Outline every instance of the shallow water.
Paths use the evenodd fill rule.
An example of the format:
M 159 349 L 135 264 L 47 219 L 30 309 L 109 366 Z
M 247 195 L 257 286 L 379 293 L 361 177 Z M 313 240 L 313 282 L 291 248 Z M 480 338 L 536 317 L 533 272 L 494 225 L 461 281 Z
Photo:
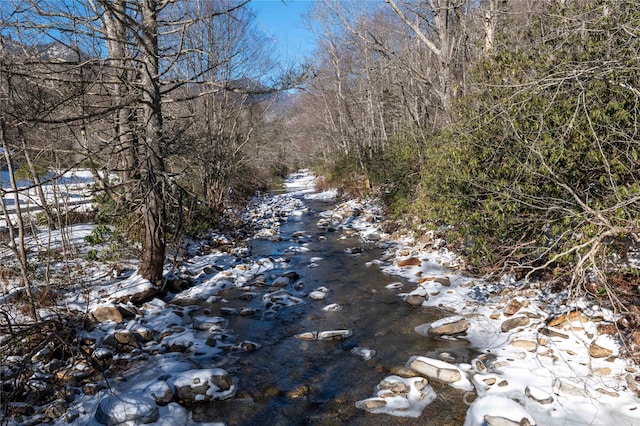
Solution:
M 234 398 L 193 407 L 194 420 L 206 422 L 222 421 L 229 425 L 284 425 L 307 424 L 329 425 L 416 424 L 462 424 L 467 407 L 463 400 L 464 392 L 432 383 L 439 396 L 417 419 L 374 414 L 355 408 L 356 401 L 374 396 L 374 387 L 396 367 L 403 367 L 411 356 L 420 355 L 435 357 L 444 352 L 455 356 L 455 362 L 466 362 L 477 355 L 460 339 L 455 341 L 421 336 L 413 330 L 417 326 L 448 315 L 437 308 L 412 307 L 404 303 L 395 290 L 387 290 L 385 286 L 400 279 L 383 273 L 376 264 L 367 266 L 367 262 L 381 258 L 382 250 L 361 243 L 357 236 L 346 236 L 342 231 L 330 232 L 317 227 L 318 213 L 332 207 L 328 202 L 306 200 L 311 212 L 300 217 L 291 217 L 281 228 L 282 241 L 277 242 L 262 240 L 251 242 L 253 257 L 286 257 L 291 260 L 286 270 L 295 270 L 304 284 L 299 291 L 307 293 L 321 286 L 330 288 L 329 297 L 318 302 L 305 296 L 305 304 L 280 311 L 276 318 L 264 319 L 259 315 L 247 317 L 236 315 L 229 317 L 229 327 L 238 337 L 237 341 L 248 340 L 261 344 L 261 348 L 253 352 L 239 354 L 235 364 L 223 366 L 238 378 L 239 392 Z M 354 333 L 345 340 L 305 341 L 294 337 L 298 332 L 349 329 Z M 239 300 L 240 290 L 231 290 L 223 296 L 230 301 L 225 307 L 261 307 L 261 293 L 250 301 Z M 376 351 L 376 355 L 368 361 L 350 353 L 354 347 L 366 347 Z M 322 307 L 333 303 L 339 304 L 343 309 L 333 312 L 323 312 Z M 287 248 L 305 246 L 308 251 L 291 254 Z M 364 250 L 358 255 L 349 254 L 346 249 L 360 246 Z M 321 257 L 317 267 L 309 267 L 311 257 Z M 304 237 L 292 239 L 291 235 L 304 230 Z M 285 270 L 268 272 L 275 275 Z

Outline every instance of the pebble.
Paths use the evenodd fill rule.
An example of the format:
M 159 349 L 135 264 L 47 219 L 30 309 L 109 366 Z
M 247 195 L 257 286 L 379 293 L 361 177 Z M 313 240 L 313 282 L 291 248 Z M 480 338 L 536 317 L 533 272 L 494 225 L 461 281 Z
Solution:
M 373 358 L 376 354 L 375 350 L 364 347 L 354 347 L 351 351 L 351 353 L 358 356 L 364 360 L 369 360 Z

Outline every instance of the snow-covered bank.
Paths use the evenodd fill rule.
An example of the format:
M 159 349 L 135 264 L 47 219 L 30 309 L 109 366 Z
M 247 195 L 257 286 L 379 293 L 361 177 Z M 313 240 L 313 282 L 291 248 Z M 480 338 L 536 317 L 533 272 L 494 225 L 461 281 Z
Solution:
M 324 302 L 323 316 L 349 307 L 324 300 L 332 293 L 331 284 L 306 289 L 298 271 L 291 269 L 291 255 L 309 250 L 303 233 L 294 233 L 283 242 L 281 230 L 291 220 L 313 217 L 318 227 L 343 239 L 358 236 L 365 244 L 386 249 L 385 254 L 366 268 L 379 268 L 398 282 L 386 285 L 391 297 L 404 301 L 393 308 L 411 310 L 425 306 L 437 306 L 449 315 L 417 327 L 408 338 L 441 341 L 458 340 L 483 353 L 472 361 L 456 359 L 456 353 L 406 353 L 406 363 L 377 383 L 357 382 L 368 391 L 376 385 L 373 395 L 354 404 L 374 423 L 385 424 L 390 416 L 424 417 L 438 396 L 436 381 L 466 392 L 462 400 L 469 404 L 466 425 L 531 424 L 546 425 L 639 424 L 640 404 L 636 394 L 638 367 L 620 357 L 615 337 L 604 332 L 615 330 L 615 314 L 583 301 L 567 307 L 540 287 L 509 281 L 491 282 L 461 275 L 458 258 L 427 235 L 418 239 L 384 234 L 381 208 L 371 201 L 349 200 L 330 210 L 312 214 L 304 201 L 309 198 L 331 199 L 335 192 L 314 193 L 311 173 L 301 171 L 285 183 L 294 193 L 259 198 L 242 216 L 253 239 L 288 247 L 283 255 L 255 256 L 248 245 L 213 232 L 207 240 L 187 242 L 180 264 L 167 265 L 167 295 L 136 304 L 125 301 L 133 294 L 145 294 L 150 284 L 130 271 L 116 276 L 94 276 L 69 289 L 64 309 L 87 313 L 86 321 L 92 327 L 76 329 L 78 354 L 63 361 L 48 345 L 30 358 L 12 359 L 0 367 L 4 391 L 22 370 L 27 363 L 33 371 L 26 387 L 42 390 L 61 385 L 72 393 L 54 396 L 8 407 L 15 424 L 113 424 L 124 420 L 135 424 L 194 424 L 192 404 L 207 401 L 213 404 L 247 398 L 237 377 L 240 370 L 260 361 L 262 340 L 239 338 L 230 318 L 248 317 L 269 322 L 287 309 Z M 358 329 L 306 329 L 294 337 L 306 343 L 357 337 Z M 376 361 L 376 348 L 357 346 L 347 348 L 363 362 Z M 322 267 L 322 254 L 309 256 L 304 268 Z M 304 398 L 305 387 L 285 392 L 292 398 Z M 251 354 L 251 361 L 237 362 L 239 354 Z M 88 229 L 78 228 L 73 236 L 81 236 Z M 210 420 L 235 423 L 223 417 Z M 380 289 L 362 288 L 372 294 Z
M 143 304 L 131 302 L 151 298 L 158 290 L 131 269 L 110 274 L 86 261 L 81 269 L 85 274 L 76 285 L 70 285 L 63 290 L 63 305 L 40 313 L 55 318 L 73 311 L 73 316 L 85 314 L 89 328 L 76 328 L 69 344 L 81 346 L 83 354 L 73 357 L 60 357 L 58 344 L 44 342 L 44 347 L 35 356 L 2 358 L 7 361 L 0 369 L 3 394 L 17 399 L 2 407 L 1 415 L 11 424 L 121 424 L 190 424 L 195 423 L 188 407 L 197 403 L 233 398 L 238 391 L 237 379 L 226 367 L 235 365 L 238 354 L 253 352 L 260 348 L 260 343 L 238 339 L 228 320 L 229 315 L 248 316 L 267 320 L 277 317 L 280 310 L 306 303 L 311 294 L 292 291 L 298 278 L 294 270 L 273 275 L 273 269 L 286 270 L 289 260 L 285 257 L 252 258 L 248 246 L 213 232 L 207 240 L 186 242 L 180 265 L 166 265 L 168 295 L 154 298 Z M 310 192 L 312 186 L 309 174 L 303 174 L 301 183 L 291 180 L 285 183 L 300 192 L 258 199 L 243 217 L 254 238 L 278 241 L 281 225 L 291 217 L 299 217 L 308 211 L 298 196 Z M 65 234 L 81 254 L 88 249 L 84 239 L 93 227 L 78 226 Z M 262 299 L 261 308 L 231 308 L 221 293 L 235 291 L 239 300 Z M 20 378 L 26 371 L 33 375 L 25 385 L 39 391 L 22 390 Z M 71 391 L 61 400 L 55 388 L 60 386 Z M 9 343 L 14 335 L 0 335 L 0 344 Z M 296 245 L 293 249 L 304 250 L 304 245 Z M 217 316 L 212 314 L 212 309 L 221 313 Z M 62 239 L 53 234 L 55 242 Z
M 566 306 L 563 294 L 555 294 L 544 288 L 544 284 L 515 282 L 507 276 L 497 283 L 457 274 L 458 259 L 455 254 L 441 248 L 441 241 L 431 241 L 428 235 L 420 241 L 407 237 L 394 240 L 383 233 L 379 223 L 370 221 L 371 215 L 382 215 L 378 207 L 370 202 L 350 200 L 323 214 L 359 231 L 363 239 L 388 242 L 390 248 L 378 264 L 385 272 L 416 284 L 409 292 L 397 285 L 398 296 L 413 306 L 436 306 L 451 312 L 451 317 L 416 328 L 416 338 L 430 338 L 463 339 L 484 354 L 469 363 L 456 363 L 455 357 L 443 355 L 442 359 L 430 359 L 417 354 L 407 360 L 407 368 L 421 376 L 467 390 L 469 408 L 465 425 L 529 424 L 548 425 L 640 425 L 640 367 L 620 355 L 623 350 L 618 339 L 615 313 L 585 300 L 575 300 Z M 359 408 L 388 415 L 417 417 L 433 398 L 431 388 L 420 380 L 390 376 L 378 384 L 376 395 L 357 404 Z M 300 175 L 301 182 L 308 182 L 308 177 Z
M 87 170 L 77 170 L 73 169 L 65 171 L 54 170 L 41 178 L 43 183 L 40 188 L 45 201 L 50 207 L 54 207 L 64 210 L 86 211 L 91 209 L 91 203 L 92 191 L 91 186 L 94 182 L 94 178 L 91 172 Z M 17 209 L 16 202 L 16 197 L 23 214 L 29 212 L 34 216 L 43 210 L 41 195 L 36 187 L 28 187 L 32 182 L 21 182 L 24 186 L 19 186 L 17 194 L 11 192 L 11 188 L 7 187 L 7 182 L 3 182 L 4 186 L 3 199 L 11 222 L 15 223 L 16 217 L 15 213 Z M 0 213 L 0 227 L 7 227 L 7 222 L 5 216 Z
M 380 265 L 388 272 L 415 282 L 415 288 L 407 293 L 398 293 L 407 303 L 441 307 L 451 312 L 451 317 L 416 328 L 416 339 L 422 335 L 465 340 L 484 354 L 469 363 L 457 363 L 453 360 L 422 359 L 430 367 L 419 371 L 431 379 L 453 385 L 463 378 L 471 383 L 475 395 L 468 397 L 471 404 L 465 425 L 501 424 L 578 425 L 638 424 L 640 420 L 640 401 L 637 394 L 640 384 L 636 381 L 638 366 L 619 356 L 620 351 L 615 334 L 615 315 L 597 306 L 578 301 L 572 306 L 559 305 L 545 289 L 534 285 L 524 288 L 517 282 L 492 283 L 463 276 L 440 266 L 454 257 L 448 252 L 435 251 L 409 243 L 394 247 L 393 257 Z M 378 402 L 370 411 L 403 416 L 411 411 L 390 409 Z M 408 359 L 407 367 L 415 368 Z M 422 405 L 420 398 L 413 403 Z M 506 419 L 512 423 L 500 423 Z
M 470 391 L 467 395 L 470 406 L 465 424 L 469 426 L 513 424 L 564 425 L 640 425 L 640 367 L 619 355 L 622 351 L 616 330 L 616 315 L 592 302 L 577 300 L 566 306 L 561 294 L 554 294 L 544 288 L 544 284 L 515 282 L 506 276 L 499 283 L 463 276 L 456 272 L 458 261 L 455 254 L 439 248 L 440 242 L 424 238 L 422 243 L 410 237 L 394 241 L 382 234 L 378 224 L 373 225 L 346 213 L 354 210 L 367 211 L 367 205 L 351 201 L 337 207 L 349 221 L 355 220 L 362 236 L 373 235 L 392 244 L 379 265 L 386 272 L 416 284 L 408 293 L 400 285 L 395 288 L 408 305 L 440 307 L 451 313 L 450 317 L 416 328 L 416 338 L 463 339 L 484 354 L 469 363 L 456 363 L 455 356 L 444 354 L 441 359 L 429 359 L 418 354 L 407 360 L 407 368 L 429 379 Z M 431 388 L 423 383 L 390 376 L 379 383 L 376 395 L 357 404 L 359 408 L 388 415 L 417 417 L 433 398 Z M 388 385 L 399 381 L 404 384 L 398 385 Z

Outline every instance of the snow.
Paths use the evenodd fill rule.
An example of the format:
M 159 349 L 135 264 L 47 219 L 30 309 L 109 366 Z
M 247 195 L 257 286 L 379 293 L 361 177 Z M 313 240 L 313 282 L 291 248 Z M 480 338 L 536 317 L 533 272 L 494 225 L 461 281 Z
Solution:
M 48 175 L 40 180 L 44 183 L 42 187 L 46 201 L 50 205 L 56 204 L 75 210 L 85 211 L 91 209 L 91 204 L 90 202 L 92 193 L 90 187 L 93 182 L 93 176 L 91 172 L 87 170 L 79 170 L 74 169 L 66 171 L 58 170 L 51 170 Z M 42 210 L 40 198 L 35 188 L 28 188 L 30 182 L 26 182 L 18 185 L 18 198 L 20 206 L 25 209 L 32 209 L 31 213 L 34 215 Z M 3 197 L 9 211 L 12 211 L 15 207 L 15 203 L 14 194 L 7 192 Z M 7 223 L 5 218 L 0 220 L 0 226 L 6 227 Z M 11 213 L 9 216 L 12 222 L 15 222 L 16 216 Z M 4 181 L 5 191 L 9 191 Z M 110 178 L 118 179 L 115 175 Z
M 308 169 L 304 169 L 292 174 L 284 181 L 284 185 L 291 196 L 299 195 L 307 193 L 315 192 L 315 182 L 316 178 Z
M 464 335 L 447 337 L 465 340 L 482 355 L 468 363 L 447 362 L 414 354 L 407 359 L 428 361 L 434 368 L 455 369 L 463 378 L 449 385 L 468 391 L 472 397 L 465 421 L 466 426 L 484 425 L 488 417 L 509 419 L 517 424 L 524 419 L 536 425 L 633 425 L 640 424 L 640 401 L 625 379 L 629 374 L 638 375 L 640 367 L 619 356 L 618 342 L 611 336 L 597 334 L 596 320 L 576 321 L 553 330 L 564 337 L 547 336 L 545 320 L 553 314 L 567 312 L 572 308 L 580 309 L 586 317 L 614 322 L 616 314 L 584 300 L 576 300 L 570 307 L 539 289 L 517 299 L 528 302 L 512 317 L 527 316 L 529 324 L 502 332 L 502 323 L 511 318 L 503 313 L 505 303 L 514 298 L 501 297 L 498 293 L 509 287 L 525 292 L 525 286 L 508 278 L 493 282 L 458 274 L 456 268 L 461 262 L 455 254 L 439 247 L 438 240 L 421 247 L 410 236 L 391 242 L 376 222 L 367 220 L 367 215 L 382 216 L 380 208 L 372 201 L 352 200 L 340 205 L 342 211 L 353 212 L 344 219 L 334 211 L 322 212 L 321 217 L 333 226 L 347 226 L 360 234 L 363 240 L 381 239 L 389 248 L 384 259 L 370 264 L 398 280 L 385 288 L 401 297 L 411 294 L 429 295 L 422 305 L 445 309 L 452 314 L 426 326 L 444 325 L 464 318 L 472 324 Z M 169 386 L 189 386 L 227 372 L 210 364 L 231 342 L 225 318 L 191 317 L 189 307 L 179 308 L 173 303 L 199 299 L 212 303 L 225 303 L 218 295 L 221 290 L 246 285 L 259 274 L 287 267 L 286 258 L 244 259 L 240 262 L 231 254 L 213 250 L 209 253 L 194 255 L 174 273 L 190 274 L 196 284 L 168 301 L 153 299 L 140 307 L 145 322 L 126 325 L 131 331 L 160 330 L 170 333 L 159 343 L 149 343 L 154 352 L 144 363 L 144 368 L 128 372 L 129 379 L 92 395 L 80 395 L 69 409 L 79 414 L 77 424 L 97 425 L 94 415 L 100 402 L 104 401 L 105 409 L 119 419 L 133 410 L 127 401 L 135 403 L 134 414 L 145 414 L 151 392 L 159 393 L 163 386 L 157 379 L 164 376 Z M 418 417 L 438 395 L 418 378 L 388 376 L 376 388 L 372 397 L 358 402 L 356 406 L 378 415 Z M 135 273 L 120 278 L 104 277 L 105 270 L 86 267 L 88 277 L 82 285 L 83 291 L 69 291 L 65 308 L 88 313 L 101 306 L 112 306 L 117 300 L 152 289 L 153 285 Z M 306 207 L 292 195 L 325 199 L 335 199 L 335 191 L 314 193 L 314 177 L 309 171 L 299 171 L 284 182 L 290 193 L 279 196 L 291 215 L 306 214 Z M 185 408 L 173 402 L 161 407 L 156 425 L 190 424 L 191 414 Z M 264 315 L 274 315 L 278 309 L 307 303 L 284 289 L 265 294 L 263 302 L 274 305 Z M 87 249 L 84 239 L 94 228 L 90 225 L 75 225 L 66 231 L 79 251 Z M 62 183 L 80 194 L 91 179 L 90 173 L 76 171 Z M 35 248 L 44 242 L 60 247 L 63 235 L 57 232 L 37 234 L 28 242 Z M 102 323 L 86 335 L 100 340 L 117 329 L 114 323 Z M 376 356 L 375 348 L 354 347 L 352 353 L 366 361 Z M 235 384 L 225 392 L 212 386 L 206 393 L 213 398 L 227 398 L 236 392 Z M 329 330 L 311 333 L 315 338 L 350 335 L 352 330 Z M 400 267 L 393 261 L 408 256 L 404 251 L 421 260 L 418 266 Z M 269 207 L 263 205 L 262 210 L 245 219 L 259 223 L 269 219 Z M 595 358 L 588 353 L 592 343 L 611 352 L 611 356 Z M 321 300 L 330 292 L 326 287 L 318 287 L 311 292 Z M 328 315 L 342 307 L 337 304 L 330 304 L 321 309 Z M 287 248 L 288 253 L 309 251 L 303 244 Z M 420 277 L 448 277 L 451 286 L 433 280 Z M 170 346 L 182 347 L 184 353 L 167 351 Z M 372 423 L 384 424 L 384 417 L 372 417 Z M 93 356 L 108 355 L 104 349 L 98 349 Z M 313 256 L 311 263 L 323 262 L 321 256 Z M 256 234 L 257 238 L 269 238 L 263 230 Z M 67 424 L 64 416 L 53 424 Z
M 377 387 L 377 392 L 375 397 L 360 401 L 355 406 L 373 413 L 387 414 L 402 417 L 419 417 L 422 413 L 423 409 L 436 399 L 437 395 L 428 384 L 424 384 L 425 380 L 422 378 L 404 378 L 393 375 L 385 378 Z M 390 392 L 391 389 L 408 389 L 408 391 L 400 392 L 396 391 Z
M 120 300 L 132 295 L 143 293 L 147 291 L 155 289 L 155 286 L 149 281 L 139 275 L 135 274 L 128 278 L 117 283 L 115 292 L 111 293 L 108 300 Z
M 510 420 L 515 424 L 523 424 L 522 419 L 527 419 L 531 425 L 537 424 L 533 418 L 523 409 L 523 407 L 513 400 L 505 397 L 497 396 L 489 396 L 491 397 L 481 398 L 475 401 L 471 406 L 465 421 L 464 426 L 482 426 L 487 424 L 487 417 L 501 417 Z M 503 424 L 512 424 L 506 422 Z

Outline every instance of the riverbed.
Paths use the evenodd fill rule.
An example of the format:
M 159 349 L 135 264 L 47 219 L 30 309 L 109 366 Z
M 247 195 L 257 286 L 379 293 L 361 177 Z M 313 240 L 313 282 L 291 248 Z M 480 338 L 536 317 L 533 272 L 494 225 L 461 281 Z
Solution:
M 251 254 L 257 258 L 282 257 L 287 259 L 286 268 L 269 271 L 275 277 L 292 270 L 300 277 L 289 284 L 305 302 L 298 306 L 280 310 L 275 318 L 262 317 L 262 294 L 257 294 L 249 304 L 242 297 L 242 291 L 235 289 L 221 295 L 229 301 L 224 308 L 252 308 L 261 314 L 249 316 L 230 316 L 229 327 L 240 339 L 259 343 L 262 348 L 252 353 L 241 356 L 235 373 L 239 380 L 239 397 L 196 407 L 195 420 L 219 419 L 229 424 L 283 425 L 296 424 L 374 424 L 382 421 L 386 424 L 455 424 L 461 422 L 468 407 L 463 401 L 462 391 L 441 386 L 439 397 L 421 417 L 412 419 L 375 415 L 356 408 L 356 402 L 370 396 L 375 386 L 396 368 L 403 367 L 410 356 L 418 354 L 437 357 L 443 353 L 459 362 L 468 362 L 477 354 L 461 339 L 446 339 L 420 336 L 414 329 L 421 324 L 435 321 L 449 314 L 438 308 L 409 306 L 397 294 L 399 285 L 409 285 L 382 271 L 376 262 L 383 255 L 386 245 L 363 241 L 360 234 L 347 227 L 318 226 L 322 212 L 332 209 L 334 201 L 305 200 L 305 212 L 299 216 L 292 216 L 281 226 L 278 239 L 251 240 Z M 294 337 L 306 331 L 350 330 L 351 336 L 326 341 L 304 340 Z M 328 295 L 322 300 L 308 299 L 308 293 L 322 287 L 326 288 Z M 375 351 L 370 358 L 358 354 L 357 349 Z M 393 289 L 386 288 L 392 283 L 396 284 Z
M 588 300 L 575 300 L 545 291 L 542 283 L 521 283 L 508 276 L 492 281 L 464 275 L 461 261 L 431 234 L 393 237 L 384 233 L 382 212 L 374 202 L 363 200 L 338 201 L 332 194 L 313 194 L 313 176 L 307 172 L 292 176 L 286 191 L 259 196 L 245 214 L 246 238 L 235 242 L 220 234 L 186 244 L 178 262 L 167 272 L 169 293 L 133 308 L 122 299 L 154 288 L 134 273 L 92 288 L 89 299 L 99 301 L 88 306 L 81 300 L 67 300 L 67 306 L 88 310 L 100 323 L 86 338 L 93 341 L 91 357 L 108 366 L 109 378 L 101 383 L 85 385 L 59 422 L 95 425 L 126 421 L 159 425 L 196 424 L 235 425 L 331 425 L 414 424 L 479 426 L 485 424 L 632 425 L 640 423 L 639 368 L 623 356 L 615 335 L 604 332 L 615 329 L 616 315 Z M 105 312 L 117 314 L 107 319 Z

